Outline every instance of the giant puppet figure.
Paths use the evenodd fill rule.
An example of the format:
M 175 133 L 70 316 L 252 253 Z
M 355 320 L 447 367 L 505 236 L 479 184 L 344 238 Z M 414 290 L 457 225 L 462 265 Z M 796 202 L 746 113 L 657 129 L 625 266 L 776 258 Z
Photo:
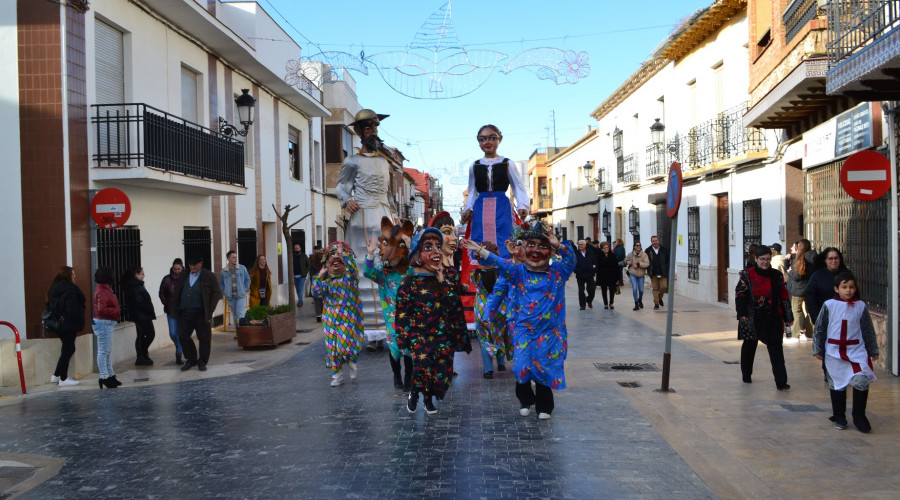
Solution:
M 336 188 L 336 194 L 349 220 L 345 230 L 345 241 L 357 255 L 365 255 L 368 238 L 377 238 L 382 235 L 381 223 L 383 216 L 395 221 L 396 215 L 392 212 L 388 196 L 390 184 L 390 164 L 380 151 L 382 142 L 378 136 L 378 127 L 381 121 L 390 115 L 378 114 L 370 109 L 363 109 L 355 115 L 355 120 L 350 124 L 361 139 L 362 145 L 358 154 L 351 155 L 346 158 L 340 171 Z M 375 328 L 367 328 L 366 336 L 370 343 L 368 347 L 372 351 L 377 340 L 379 348 L 387 335 L 380 320 L 380 305 L 373 281 L 360 275 L 360 296 L 368 326 L 375 324 Z

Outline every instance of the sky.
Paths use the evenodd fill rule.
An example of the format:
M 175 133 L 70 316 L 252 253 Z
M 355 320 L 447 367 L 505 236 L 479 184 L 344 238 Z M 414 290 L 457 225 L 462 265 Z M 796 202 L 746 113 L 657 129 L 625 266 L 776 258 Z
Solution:
M 391 116 L 380 123 L 379 134 L 387 145 L 399 149 L 408 160 L 406 166 L 436 175 L 443 186 L 444 208 L 457 215 L 467 181 L 468 166 L 482 155 L 475 137 L 480 126 L 490 123 L 498 126 L 504 136 L 497 152 L 514 160 L 527 160 L 536 148 L 569 146 L 585 134 L 587 126 L 597 127 L 590 114 L 649 57 L 653 51 L 684 18 L 711 4 L 714 0 L 594 0 L 520 1 L 505 0 L 483 1 L 459 0 L 450 4 L 452 25 L 461 44 L 468 51 L 490 51 L 493 58 L 480 63 L 485 67 L 471 81 L 448 77 L 445 81 L 446 93 L 472 92 L 460 97 L 445 99 L 413 98 L 396 91 L 387 81 L 399 74 L 385 69 L 387 79 L 371 67 L 367 75 L 352 71 L 361 107 Z M 303 58 L 325 51 L 339 51 L 358 56 L 361 51 L 374 60 L 394 52 L 405 52 L 425 22 L 447 3 L 443 0 L 386 0 L 380 3 L 351 0 L 316 2 L 297 0 L 256 0 L 301 47 Z M 573 84 L 538 78 L 537 72 L 524 68 L 504 74 L 499 69 L 524 52 L 541 55 L 558 52 L 537 50 L 544 48 L 586 53 L 590 72 Z M 408 82 L 423 80 L 406 77 L 392 83 L 403 90 Z M 544 55 L 540 61 L 552 61 Z

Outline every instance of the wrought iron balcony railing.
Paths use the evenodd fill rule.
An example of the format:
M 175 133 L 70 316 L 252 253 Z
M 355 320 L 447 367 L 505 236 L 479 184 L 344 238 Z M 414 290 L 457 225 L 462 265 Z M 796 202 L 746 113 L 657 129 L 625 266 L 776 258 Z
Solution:
M 827 49 L 829 70 L 837 66 L 845 59 L 858 50 L 889 32 L 900 27 L 900 3 L 895 1 L 875 0 L 830 0 L 827 5 L 826 12 L 828 26 Z
M 92 118 L 96 134 L 96 151 L 93 156 L 98 167 L 149 167 L 214 181 L 241 186 L 245 186 L 244 169 L 244 144 L 214 131 L 142 103 L 92 105 L 96 113 Z
M 646 179 L 654 179 L 667 176 L 667 166 L 663 164 L 664 156 L 662 152 L 662 145 L 652 145 L 646 147 Z
M 743 116 L 748 108 L 746 102 L 721 113 L 716 117 L 693 127 L 685 134 L 678 134 L 667 143 L 669 162 L 678 161 L 684 171 L 707 167 L 714 163 L 737 158 L 748 154 L 766 151 L 766 142 L 764 134 L 760 129 L 743 127 Z
M 538 209 L 543 210 L 548 210 L 552 208 L 552 197 L 549 195 L 538 195 Z
M 819 14 L 818 0 L 793 0 L 785 10 L 783 17 L 783 22 L 785 26 L 785 33 L 786 43 L 790 43 L 792 40 L 802 29 L 808 22 L 817 18 Z
M 604 167 L 599 169 L 597 178 L 594 183 L 595 190 L 600 193 L 608 193 L 612 191 L 612 185 L 610 181 L 610 176 L 608 172 L 610 171 L 608 167 Z
M 619 182 L 626 184 L 636 184 L 640 182 L 640 174 L 638 169 L 639 159 L 638 154 L 631 154 L 624 157 L 623 175 Z

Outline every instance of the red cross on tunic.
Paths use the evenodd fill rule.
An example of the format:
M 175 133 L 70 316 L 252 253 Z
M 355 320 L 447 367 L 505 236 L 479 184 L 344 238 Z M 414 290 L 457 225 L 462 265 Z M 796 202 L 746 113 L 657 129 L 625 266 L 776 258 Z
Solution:
M 859 363 L 854 362 L 850 360 L 847 354 L 847 347 L 850 345 L 856 345 L 860 343 L 859 339 L 853 340 L 847 340 L 847 320 L 842 320 L 841 325 L 841 336 L 840 340 L 836 339 L 829 339 L 826 341 L 830 344 L 835 344 L 839 346 L 839 353 L 841 359 L 850 363 L 854 373 L 859 373 L 861 370 Z

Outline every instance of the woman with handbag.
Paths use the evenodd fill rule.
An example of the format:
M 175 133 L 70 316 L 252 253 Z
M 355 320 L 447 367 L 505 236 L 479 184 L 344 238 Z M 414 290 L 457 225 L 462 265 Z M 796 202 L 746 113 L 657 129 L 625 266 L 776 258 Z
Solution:
M 77 333 L 84 328 L 85 312 L 85 296 L 78 286 L 74 283 L 75 275 L 74 268 L 67 266 L 63 266 L 55 277 L 48 294 L 48 305 L 56 314 L 60 321 L 56 332 L 62 343 L 61 353 L 54 373 L 50 379 L 51 383 L 57 383 L 61 387 L 78 385 L 78 381 L 68 378 L 67 374 L 69 362 L 76 349 L 75 344 Z
M 249 273 L 251 278 L 249 294 L 249 306 L 252 307 L 259 305 L 268 306 L 270 303 L 272 292 L 271 284 L 272 282 L 271 270 L 267 265 L 267 260 L 265 256 L 259 255 Z M 302 302 L 302 297 L 299 297 L 298 302 Z M 297 294 L 301 294 L 300 289 Z
M 783 351 L 782 338 L 784 327 L 792 325 L 793 319 L 790 304 L 790 297 L 785 286 L 782 272 L 771 267 L 772 252 L 768 246 L 758 245 L 755 254 L 755 264 L 740 272 L 739 281 L 735 290 L 735 304 L 739 322 L 738 339 L 743 340 L 740 361 L 743 383 L 753 383 L 751 378 L 755 355 L 759 342 L 763 342 L 767 348 L 777 389 L 782 390 L 789 389 Z

